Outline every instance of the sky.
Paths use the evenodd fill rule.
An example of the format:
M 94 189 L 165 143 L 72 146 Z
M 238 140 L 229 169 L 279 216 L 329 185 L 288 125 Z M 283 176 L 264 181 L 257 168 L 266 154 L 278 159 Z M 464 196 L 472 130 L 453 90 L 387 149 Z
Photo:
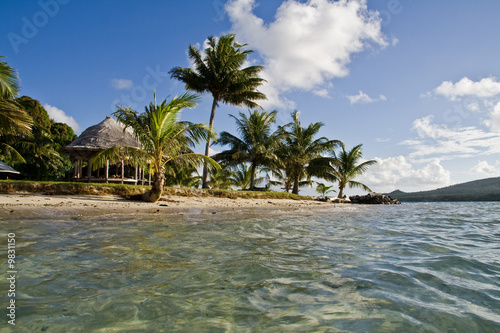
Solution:
M 190 67 L 186 49 L 190 44 L 203 49 L 207 37 L 235 33 L 238 41 L 253 51 L 247 63 L 265 65 L 263 76 L 268 82 L 259 89 L 269 98 L 260 104 L 267 111 L 278 110 L 278 125 L 289 123 L 291 111 L 301 110 L 300 118 L 304 126 L 316 121 L 324 123 L 319 135 L 343 141 L 348 149 L 363 143 L 363 159 L 379 161 L 358 179 L 377 192 L 428 190 L 473 180 L 500 176 L 500 19 L 500 0 L 448 0 L 434 1 L 412 0 L 302 0 L 186 0 L 182 1 L 96 0 L 2 0 L 0 4 L 0 57 L 19 72 L 22 93 L 40 101 L 54 120 L 70 124 L 77 134 L 111 115 L 119 104 L 141 111 L 152 101 L 154 89 L 159 100 L 169 99 L 184 93 L 184 85 L 169 76 L 168 71 L 177 66 Z M 244 108 L 222 105 L 216 111 L 215 130 L 236 133 L 234 121 L 229 115 L 249 111 Z M 212 96 L 203 95 L 197 108 L 183 111 L 182 120 L 208 123 Z

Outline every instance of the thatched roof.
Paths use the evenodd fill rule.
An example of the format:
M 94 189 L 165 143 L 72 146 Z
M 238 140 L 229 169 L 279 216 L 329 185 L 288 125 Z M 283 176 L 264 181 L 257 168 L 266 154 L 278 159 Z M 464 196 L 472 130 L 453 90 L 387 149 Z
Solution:
M 135 140 L 130 130 L 124 131 L 124 126 L 114 119 L 108 116 L 100 123 L 84 130 L 78 138 L 68 145 L 63 148 L 69 152 L 74 152 L 81 156 L 83 152 L 91 153 L 99 151 L 116 146 L 121 146 L 140 147 L 139 142 Z
M 17 171 L 5 163 L 1 161 L 0 162 L 0 173 L 8 173 L 15 174 L 19 174 L 21 173 Z

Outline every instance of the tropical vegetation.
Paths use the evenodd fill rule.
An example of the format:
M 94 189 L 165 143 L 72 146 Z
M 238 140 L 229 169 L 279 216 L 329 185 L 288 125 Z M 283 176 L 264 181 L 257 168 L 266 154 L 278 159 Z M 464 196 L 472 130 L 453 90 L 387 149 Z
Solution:
M 362 153 L 361 149 L 362 145 L 360 144 L 347 151 L 343 142 L 338 143 L 342 149 L 338 152 L 332 151 L 334 156 L 330 163 L 330 168 L 328 174 L 323 178 L 334 182 L 338 182 L 338 186 L 339 190 L 338 194 L 338 198 L 343 198 L 344 194 L 343 192 L 346 187 L 353 188 L 360 188 L 371 193 L 372 190 L 366 185 L 355 180 L 355 178 L 363 174 L 367 169 L 370 166 L 378 162 L 374 160 L 365 161 L 360 163 L 362 159 Z
M 217 38 L 213 36 L 208 37 L 208 46 L 203 52 L 191 44 L 188 49 L 188 54 L 193 64 L 193 68 L 174 67 L 170 72 L 172 77 L 185 83 L 185 88 L 200 94 L 210 93 L 213 99 L 208 129 L 213 130 L 215 112 L 219 103 L 254 108 L 260 107 L 256 101 L 266 99 L 266 95 L 256 90 L 265 80 L 258 76 L 264 67 L 259 65 L 242 68 L 252 50 L 242 50 L 247 45 L 236 42 L 234 34 L 227 34 Z M 208 188 L 208 169 L 206 164 L 203 170 L 203 188 Z M 211 138 L 207 138 L 205 156 L 209 157 Z
M 278 145 L 284 136 L 284 131 L 280 128 L 273 132 L 272 127 L 276 120 L 277 111 L 273 111 L 269 113 L 256 111 L 250 112 L 248 118 L 244 113 L 240 112 L 240 118 L 230 115 L 235 121 L 240 137 L 238 137 L 225 131 L 221 133 L 217 144 L 231 148 L 213 156 L 217 160 L 224 161 L 227 165 L 232 166 L 244 163 L 249 163 L 250 167 L 250 181 L 248 187 L 252 191 L 255 186 L 255 179 L 258 169 L 263 166 L 269 166 L 279 158 L 276 154 Z
M 113 114 L 126 130 L 131 129 L 141 147 L 117 146 L 101 151 L 90 163 L 95 170 L 101 167 L 109 160 L 113 162 L 122 161 L 147 169 L 152 177 L 151 187 L 141 192 L 140 197 L 146 201 L 155 202 L 159 200 L 166 186 L 180 188 L 209 188 L 219 191 L 238 189 L 245 190 L 267 190 L 278 187 L 296 196 L 302 187 L 317 185 L 316 191 L 323 196 L 334 191 L 333 185 L 322 183 L 317 180 L 338 184 L 338 197 L 343 197 L 346 188 L 359 188 L 371 192 L 369 187 L 355 180 L 377 161 L 364 161 L 360 144 L 347 151 L 343 142 L 318 135 L 324 124 L 320 122 L 302 125 L 299 111 L 291 112 L 291 122 L 281 126 L 277 125 L 278 111 L 264 111 L 258 103 L 267 97 L 257 89 L 266 81 L 260 77 L 264 66 L 257 65 L 244 67 L 252 50 L 243 50 L 248 45 L 237 43 L 234 33 L 217 37 L 208 37 L 208 48 L 201 50 L 190 44 L 188 53 L 193 68 L 174 67 L 170 72 L 171 77 L 179 80 L 185 84 L 185 89 L 191 91 L 157 105 L 156 98 L 140 113 L 128 107 L 118 106 Z M 62 149 L 77 137 L 69 125 L 53 121 L 38 101 L 26 96 L 18 97 L 20 86 L 16 71 L 0 60 L 0 160 L 8 163 L 23 173 L 28 179 L 45 180 L 63 180 L 73 166 Z M 237 115 L 228 115 L 235 121 L 236 133 L 222 131 L 219 137 L 213 130 L 216 109 L 220 103 L 248 107 L 248 113 L 241 112 Z M 179 120 L 183 109 L 195 107 L 200 98 L 197 94 L 211 93 L 213 101 L 208 124 L 194 123 Z M 222 146 L 223 151 L 209 158 L 211 144 Z M 205 144 L 204 154 L 195 152 L 196 145 Z
M 324 153 L 332 150 L 340 142 L 337 140 L 331 140 L 325 137 L 316 138 L 320 128 L 325 125 L 320 122 L 312 123 L 303 128 L 299 119 L 300 111 L 295 111 L 291 114 L 292 118 L 292 122 L 284 126 L 285 132 L 284 140 L 278 150 L 277 154 L 286 165 L 285 168 L 287 177 L 289 177 L 292 185 L 292 193 L 298 194 L 301 182 L 311 183 L 312 176 L 323 177 L 329 168 L 327 163 L 321 163 Z
M 186 93 L 178 97 L 174 97 L 169 103 L 165 100 L 158 105 L 155 100 L 140 114 L 130 108 L 119 107 L 113 114 L 119 122 L 123 123 L 126 129 L 131 128 L 136 139 L 142 147 L 118 146 L 112 147 L 102 151 L 94 159 L 94 168 L 103 167 L 107 160 L 117 161 L 131 158 L 140 165 L 150 165 L 153 177 L 151 190 L 143 195 L 143 201 L 155 202 L 159 200 L 162 194 L 166 176 L 165 171 L 165 165 L 171 161 L 184 164 L 190 168 L 198 166 L 202 162 L 206 162 L 215 168 L 219 168 L 218 164 L 212 159 L 201 154 L 194 153 L 192 148 L 203 140 L 210 138 L 215 138 L 215 134 L 203 124 L 196 124 L 180 120 L 181 111 L 186 108 L 192 108 L 196 107 L 198 96 Z

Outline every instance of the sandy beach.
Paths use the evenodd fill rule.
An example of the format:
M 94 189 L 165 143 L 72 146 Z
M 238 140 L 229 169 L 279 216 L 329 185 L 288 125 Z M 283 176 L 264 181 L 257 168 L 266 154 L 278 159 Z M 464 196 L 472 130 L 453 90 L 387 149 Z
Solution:
M 0 194 L 0 216 L 12 215 L 17 216 L 44 214 L 42 215 L 75 215 L 94 216 L 106 214 L 168 214 L 199 213 L 214 214 L 234 211 L 265 210 L 271 213 L 285 210 L 306 211 L 312 208 L 325 208 L 334 205 L 326 203 L 310 200 L 270 199 L 245 199 L 239 198 L 235 199 L 211 197 L 194 197 L 172 196 L 164 197 L 156 203 L 151 203 L 127 200 L 117 196 L 66 195 L 47 195 L 31 193 L 18 193 L 14 194 Z

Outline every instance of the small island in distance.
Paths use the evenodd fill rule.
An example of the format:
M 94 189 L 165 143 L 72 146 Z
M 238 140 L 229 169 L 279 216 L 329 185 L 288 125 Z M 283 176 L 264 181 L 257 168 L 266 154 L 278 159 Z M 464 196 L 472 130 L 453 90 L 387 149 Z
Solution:
M 467 182 L 433 190 L 416 192 L 409 192 L 409 193 L 398 190 L 385 194 L 398 199 L 402 202 L 418 202 L 455 201 L 500 201 L 500 177 L 496 177 L 494 178 L 490 178 Z

